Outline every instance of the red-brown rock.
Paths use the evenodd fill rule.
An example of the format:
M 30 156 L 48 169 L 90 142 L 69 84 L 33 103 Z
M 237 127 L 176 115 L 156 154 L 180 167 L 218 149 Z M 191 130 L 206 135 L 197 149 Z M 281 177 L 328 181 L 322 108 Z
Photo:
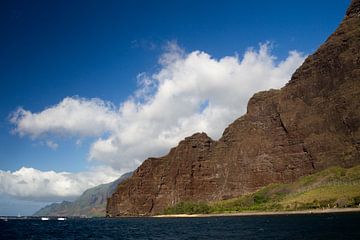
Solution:
M 257 93 L 250 99 L 246 114 L 233 122 L 224 132 L 219 141 L 213 141 L 204 133 L 198 133 L 181 141 L 177 147 L 170 150 L 169 154 L 160 158 L 149 158 L 137 169 L 131 178 L 119 185 L 117 191 L 108 199 L 107 216 L 140 215 L 150 215 L 159 213 L 167 207 L 182 201 L 211 201 L 235 197 L 255 190 L 270 183 L 279 182 L 290 182 L 301 176 L 335 165 L 349 167 L 360 163 L 360 0 L 353 0 L 341 25 L 315 53 L 307 58 L 303 65 L 296 71 L 287 85 L 280 90 L 273 90 Z

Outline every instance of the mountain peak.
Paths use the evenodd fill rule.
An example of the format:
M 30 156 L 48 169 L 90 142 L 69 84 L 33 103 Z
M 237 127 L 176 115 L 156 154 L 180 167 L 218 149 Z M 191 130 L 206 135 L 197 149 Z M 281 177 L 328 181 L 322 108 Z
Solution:
M 346 13 L 346 16 L 349 17 L 360 17 L 360 0 L 352 0 L 352 1 Z

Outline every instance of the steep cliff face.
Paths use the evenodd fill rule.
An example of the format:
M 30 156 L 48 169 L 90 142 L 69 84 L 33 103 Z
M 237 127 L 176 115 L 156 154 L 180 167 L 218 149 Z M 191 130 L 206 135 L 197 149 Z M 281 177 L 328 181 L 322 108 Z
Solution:
M 353 0 L 343 21 L 338 28 L 314 54 L 308 57 L 302 66 L 296 71 L 287 85 L 280 90 L 273 90 L 257 93 L 250 99 L 246 114 L 233 122 L 224 132 L 222 137 L 217 141 L 213 141 L 204 133 L 198 133 L 182 141 L 165 156 L 160 158 L 149 158 L 137 169 L 131 178 L 119 185 L 112 197 L 108 199 L 107 216 L 138 215 L 149 215 L 159 213 L 165 208 L 182 201 L 211 201 L 235 197 L 255 190 L 270 183 L 279 182 L 291 182 L 301 176 L 315 172 L 334 165 L 349 167 L 360 163 L 360 0 Z

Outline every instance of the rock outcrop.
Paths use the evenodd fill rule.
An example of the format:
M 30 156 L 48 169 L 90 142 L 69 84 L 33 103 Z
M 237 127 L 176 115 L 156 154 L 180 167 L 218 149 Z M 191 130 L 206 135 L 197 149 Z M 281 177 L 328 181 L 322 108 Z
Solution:
M 340 26 L 314 54 L 308 57 L 300 68 L 295 72 L 287 85 L 280 90 L 273 90 L 257 93 L 249 101 L 246 114 L 233 122 L 224 132 L 222 137 L 217 141 L 213 141 L 204 133 L 198 133 L 182 141 L 164 157 L 147 159 L 135 172 L 132 177 L 119 185 L 113 196 L 107 200 L 107 216 L 140 215 L 150 215 L 162 212 L 167 207 L 182 201 L 211 201 L 235 197 L 255 190 L 270 183 L 281 182 L 291 182 L 302 176 L 336 165 L 350 167 L 360 163 L 360 0 L 353 0 Z

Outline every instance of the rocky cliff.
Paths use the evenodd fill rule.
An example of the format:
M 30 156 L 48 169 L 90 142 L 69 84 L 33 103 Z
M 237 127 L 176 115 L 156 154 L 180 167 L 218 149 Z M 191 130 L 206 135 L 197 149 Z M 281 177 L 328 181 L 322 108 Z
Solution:
M 337 165 L 344 167 L 349 167 L 360 163 L 360 0 L 353 0 L 340 26 L 314 54 L 308 57 L 302 66 L 295 72 L 287 85 L 280 90 L 273 90 L 257 93 L 249 101 L 246 114 L 233 122 L 224 132 L 222 137 L 217 141 L 212 140 L 204 133 L 198 133 L 182 141 L 164 157 L 147 159 L 135 172 L 132 177 L 119 185 L 113 196 L 107 200 L 107 216 L 138 215 L 151 215 L 161 212 L 167 207 L 183 201 L 214 201 L 238 196 L 255 190 L 270 183 L 279 182 L 291 182 L 301 176 L 325 169 L 330 166 Z

